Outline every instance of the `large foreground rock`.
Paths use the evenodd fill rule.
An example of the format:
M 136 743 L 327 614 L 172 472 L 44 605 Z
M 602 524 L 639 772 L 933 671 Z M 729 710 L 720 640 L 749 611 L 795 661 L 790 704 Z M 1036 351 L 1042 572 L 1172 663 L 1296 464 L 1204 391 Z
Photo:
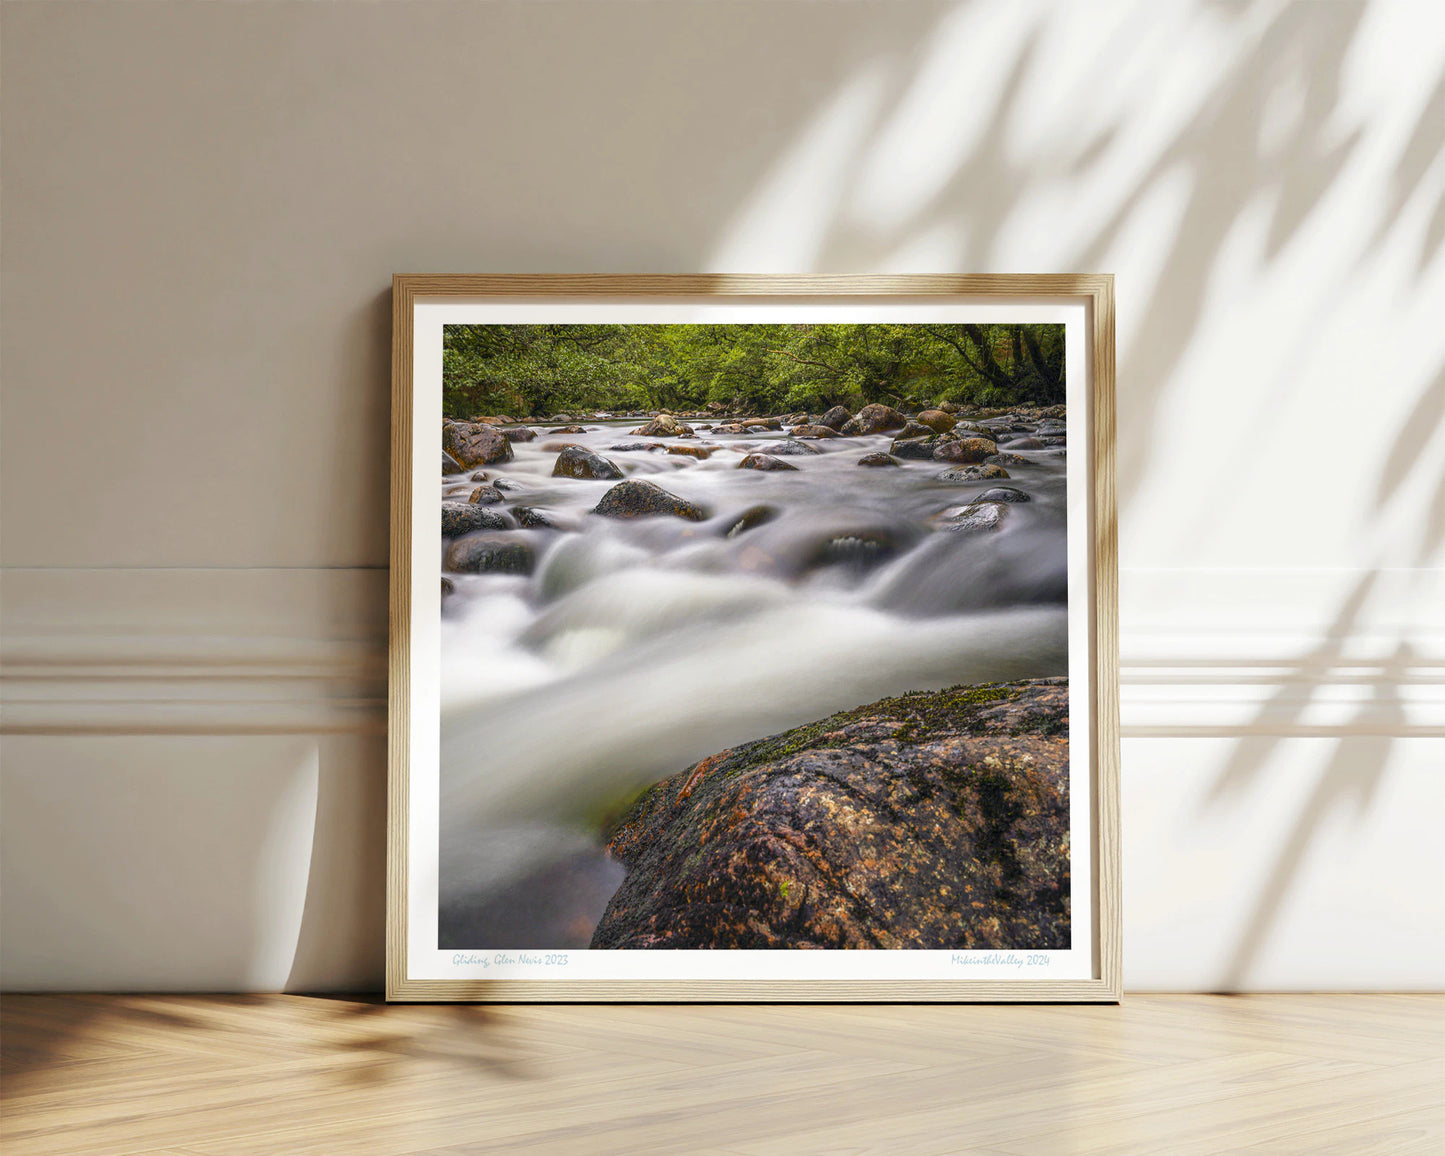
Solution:
M 1070 946 L 1067 684 L 1060 678 L 913 694 L 887 699 L 712 756 L 650 789 L 620 822 L 608 846 L 629 871 L 593 934 L 593 948 L 919 948 L 1056 949 Z
M 660 515 L 671 515 L 694 521 L 703 521 L 707 515 L 700 507 L 665 490 L 653 483 L 636 479 L 622 482 L 608 490 L 595 508 L 594 513 L 614 518 L 629 519 Z
M 444 422 L 442 435 L 443 451 L 467 468 L 510 461 L 514 456 L 510 442 L 504 434 L 489 424 L 456 422 Z
M 905 428 L 908 420 L 894 408 L 879 403 L 875 403 L 864 406 L 855 417 L 860 434 L 867 435 Z

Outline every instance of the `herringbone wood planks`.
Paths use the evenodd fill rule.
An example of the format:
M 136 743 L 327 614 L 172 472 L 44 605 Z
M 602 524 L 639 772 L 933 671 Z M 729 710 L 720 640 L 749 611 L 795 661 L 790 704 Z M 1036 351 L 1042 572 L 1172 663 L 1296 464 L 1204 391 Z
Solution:
M 487 1153 L 589 1153 L 707 1152 L 737 1156 L 792 1156 L 797 1153 L 976 1153 L 982 1156 L 1141 1153 L 1430 1153 L 1445 1151 L 1445 996 L 1130 997 L 1123 1006 L 389 1006 L 366 1000 L 295 997 L 14 996 L 3 1000 L 3 1112 L 0 1147 L 7 1156 L 247 1156 L 251 1154 L 433 1156 Z

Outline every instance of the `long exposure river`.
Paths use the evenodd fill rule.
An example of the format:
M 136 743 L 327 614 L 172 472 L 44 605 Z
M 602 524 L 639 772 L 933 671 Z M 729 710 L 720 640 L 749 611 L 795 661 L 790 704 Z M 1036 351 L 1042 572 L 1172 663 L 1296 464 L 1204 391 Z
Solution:
M 1031 431 L 1020 424 L 997 440 L 1010 459 L 1007 480 L 943 481 L 948 462 L 907 460 L 897 467 L 859 467 L 861 456 L 888 449 L 893 435 L 794 441 L 783 433 L 720 434 L 702 427 L 692 439 L 638 437 L 642 419 L 583 423 L 585 433 L 560 433 L 540 424 L 536 441 L 513 444 L 514 461 L 442 477 L 443 502 L 464 502 L 481 485 L 495 485 L 503 499 L 488 506 L 508 522 L 545 520 L 551 526 L 502 530 L 489 536 L 525 543 L 535 558 L 530 573 L 451 573 L 441 615 L 441 947 L 583 947 L 623 871 L 601 851 L 600 830 L 643 787 L 723 748 L 907 690 L 1066 674 L 1065 458 L 1059 449 L 1008 448 Z M 632 479 L 645 479 L 703 509 L 704 521 L 663 515 L 623 521 L 590 512 L 618 481 L 551 476 L 562 444 L 594 450 Z M 1029 500 L 1008 502 L 997 526 L 970 532 L 945 528 L 976 497 L 999 486 L 1024 492 Z M 738 469 L 747 452 L 773 453 L 796 470 Z M 672 447 L 717 447 L 707 459 L 667 452 Z

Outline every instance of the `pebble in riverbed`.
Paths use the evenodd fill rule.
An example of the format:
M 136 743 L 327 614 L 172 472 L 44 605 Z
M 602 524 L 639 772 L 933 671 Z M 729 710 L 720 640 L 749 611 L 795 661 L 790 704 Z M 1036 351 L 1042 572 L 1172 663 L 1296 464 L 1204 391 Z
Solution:
M 858 460 L 857 465 L 865 467 L 880 467 L 899 466 L 901 463 L 891 455 L 881 452 L 875 452 L 866 455 Z

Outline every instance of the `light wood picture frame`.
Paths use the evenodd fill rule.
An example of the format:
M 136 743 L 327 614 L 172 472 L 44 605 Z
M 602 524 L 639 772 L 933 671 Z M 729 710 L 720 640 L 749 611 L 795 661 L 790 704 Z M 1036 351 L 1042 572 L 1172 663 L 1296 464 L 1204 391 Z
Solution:
M 387 999 L 410 1001 L 1075 1001 L 1116 1002 L 1121 990 L 1116 516 L 1114 470 L 1114 315 L 1112 275 L 419 275 L 394 277 L 393 308 L 387 949 Z M 745 822 L 762 823 L 734 782 L 753 774 L 766 753 L 768 774 L 781 775 L 787 759 L 852 758 L 855 749 L 833 750 L 855 733 L 906 764 L 909 751 L 928 750 L 927 766 L 890 772 L 924 784 L 908 795 L 958 818 L 970 859 L 942 884 L 926 869 L 908 868 L 914 888 L 927 879 L 940 890 L 918 909 L 942 912 L 929 935 L 912 941 L 892 927 L 890 909 L 860 942 L 850 904 L 856 899 L 866 908 L 896 885 L 886 878 L 862 900 L 857 864 L 845 864 L 827 887 L 823 875 L 781 871 L 782 860 L 807 869 L 815 856 L 813 819 L 753 841 L 729 861 L 727 902 L 719 901 L 706 863 L 684 879 L 677 864 L 708 859 L 700 852 L 657 850 L 663 840 L 698 840 L 709 846 Z M 821 688 L 814 695 L 806 677 L 782 675 L 749 699 L 754 716 L 729 704 L 741 681 L 723 679 L 711 693 L 703 671 L 720 669 L 713 644 L 736 647 L 748 620 L 732 613 L 725 583 L 747 548 L 763 576 L 748 576 L 762 600 L 794 598 L 799 588 L 826 602 L 831 590 L 858 587 L 902 589 L 909 558 L 938 540 L 937 566 L 975 566 L 960 541 L 986 559 L 967 584 L 972 591 L 1031 565 L 1047 525 L 1050 582 L 1065 582 L 1063 609 L 1055 595 L 1023 593 L 1019 607 L 979 610 L 971 601 L 937 619 L 904 607 L 897 621 L 908 639 L 919 639 L 918 614 L 935 633 L 893 666 L 838 658 L 847 651 L 822 646 L 813 662 Z M 743 405 L 714 401 L 715 417 L 654 419 L 659 394 L 648 381 L 669 382 L 666 359 L 673 330 L 684 350 L 696 350 L 704 326 L 725 345 L 734 335 L 759 357 L 812 361 L 823 368 L 800 371 L 794 428 L 764 429 L 757 423 L 780 415 L 761 414 L 741 432 L 732 432 Z M 868 560 L 805 579 L 777 562 L 790 540 L 775 526 L 760 526 L 785 545 L 762 550 L 745 546 L 754 523 L 734 517 L 744 504 L 737 494 L 786 495 L 762 508 L 782 526 L 822 517 L 826 496 L 873 475 L 888 477 L 922 530 L 896 551 L 884 531 L 877 549 L 869 531 L 833 530 L 829 543 L 868 554 Z M 872 342 L 889 337 L 896 392 L 875 403 L 897 416 L 852 415 L 844 425 L 835 413 L 827 429 L 805 428 L 830 396 L 823 385 L 811 395 L 810 372 L 829 383 L 861 380 L 847 357 L 874 357 Z M 949 404 L 952 412 L 901 413 L 937 398 L 931 362 L 902 352 L 916 327 L 922 340 L 952 342 L 963 360 L 946 372 L 988 376 L 998 369 L 1017 375 L 999 384 L 995 406 Z M 642 399 L 626 415 L 596 406 L 525 416 L 525 427 L 500 420 L 527 400 L 495 404 L 496 412 L 461 413 L 458 397 L 485 410 L 488 398 L 554 397 L 551 375 L 610 374 L 611 397 Z M 616 751 L 646 732 L 625 702 L 642 687 L 661 688 L 661 714 L 680 721 L 658 751 L 646 744 L 654 766 L 629 787 L 627 807 L 613 805 L 623 784 Z M 607 535 L 633 534 L 636 540 L 603 543 L 613 552 L 661 550 L 660 571 L 580 562 L 581 579 L 554 557 L 562 543 L 592 548 L 591 527 Z M 672 606 L 695 606 L 669 584 L 694 556 L 700 559 L 688 577 L 707 598 L 717 625 L 710 635 L 689 619 L 690 635 L 668 634 Z M 1022 678 L 953 679 L 968 686 L 944 693 L 942 670 L 994 670 L 998 663 L 969 666 L 961 653 L 1001 654 L 1006 646 L 1017 651 L 1000 669 L 1023 669 Z M 1048 410 L 1008 399 L 1008 380 L 1035 383 L 1058 368 L 1052 387 L 1067 390 L 1067 403 Z M 648 479 L 663 479 L 680 518 L 639 518 L 612 489 L 627 481 L 626 501 L 652 502 L 656 488 Z M 446 558 L 439 566 L 435 461 L 441 435 L 465 451 L 443 461 L 443 505 L 452 536 L 442 540 Z M 576 848 L 553 831 L 563 810 L 573 828 L 584 814 L 611 850 Z M 607 583 L 596 581 L 585 629 L 561 630 L 585 610 L 565 605 L 595 571 L 610 574 Z M 878 847 L 934 845 L 896 832 L 878 830 L 873 812 L 868 837 L 895 841 L 869 844 L 869 871 L 877 868 Z M 629 379 L 635 367 L 617 352 L 629 341 L 648 351 L 654 377 L 639 385 Z M 1061 889 L 1046 933 L 1032 899 L 1053 879 Z M 607 903 L 590 941 L 576 938 L 587 929 L 567 906 L 575 883 L 578 904 L 593 913 Z M 648 668 L 685 645 L 708 659 L 691 668 Z M 891 453 L 904 469 L 850 471 L 864 453 Z M 866 700 L 882 715 L 847 713 L 863 699 L 846 697 L 852 687 L 876 685 L 890 688 Z M 924 506 L 946 504 L 938 470 L 946 465 L 963 486 L 947 510 Z M 594 744 L 612 751 L 591 779 L 578 768 Z M 812 608 L 791 600 L 767 623 L 788 623 Z M 674 711 L 669 694 L 684 679 L 691 688 L 688 710 Z M 771 464 L 735 473 L 744 455 L 759 456 L 758 433 Z M 1009 466 L 1008 493 L 979 500 L 991 477 L 1008 474 Z M 500 889 L 475 903 L 465 896 L 474 879 Z M 937 927 L 965 928 L 957 948 L 939 939 Z M 1036 326 L 1059 335 L 1040 360 Z M 745 731 L 747 717 L 787 721 L 755 732 Z M 682 386 L 694 410 L 702 387 L 693 379 Z M 633 616 L 646 622 L 641 642 L 627 633 Z M 672 749 L 689 753 L 675 765 L 655 762 Z M 987 904 L 962 894 L 976 877 Z M 760 860 L 757 846 L 779 847 L 777 862 Z M 460 423 L 443 429 L 444 396 Z M 842 840 L 852 828 L 840 819 L 840 829 L 817 837 Z M 976 684 L 1003 685 L 996 710 L 993 690 L 970 690 Z M 1034 805 L 1054 818 L 1028 826 Z M 701 813 L 706 806 L 730 807 L 726 817 Z M 624 522 L 602 516 L 609 504 L 621 510 Z M 588 686 L 601 687 L 602 702 L 585 699 Z M 848 634 L 820 627 L 806 638 Z M 644 861 L 663 875 L 641 880 Z M 609 783 L 610 796 L 593 791 L 594 779 Z M 823 801 L 810 814 L 828 813 L 837 801 Z M 1061 791 L 1048 796 L 1045 768 Z M 905 680 L 916 654 L 917 686 Z M 618 735 L 597 735 L 626 717 Z M 726 929 L 707 939 L 710 918 Z M 788 919 L 807 932 L 779 931 Z M 963 432 L 981 442 L 961 450 Z M 817 701 L 829 704 L 808 714 L 803 704 Z M 465 573 L 442 574 L 443 565 L 459 566 Z M 756 585 L 777 580 L 783 593 Z M 547 503 L 572 504 L 554 515 Z M 712 426 L 693 436 L 688 424 Z M 824 482 L 818 462 L 834 470 Z M 943 781 L 961 786 L 939 795 Z M 1061 702 L 1063 729 L 1052 713 Z M 554 464 L 566 455 L 582 464 Z M 909 573 L 927 574 L 920 560 Z M 935 533 L 961 527 L 971 534 Z M 631 665 L 612 666 L 618 653 Z M 1002 886 L 1000 877 L 1026 881 Z M 708 747 L 713 734 L 729 737 Z M 743 357 L 741 343 L 728 356 Z

